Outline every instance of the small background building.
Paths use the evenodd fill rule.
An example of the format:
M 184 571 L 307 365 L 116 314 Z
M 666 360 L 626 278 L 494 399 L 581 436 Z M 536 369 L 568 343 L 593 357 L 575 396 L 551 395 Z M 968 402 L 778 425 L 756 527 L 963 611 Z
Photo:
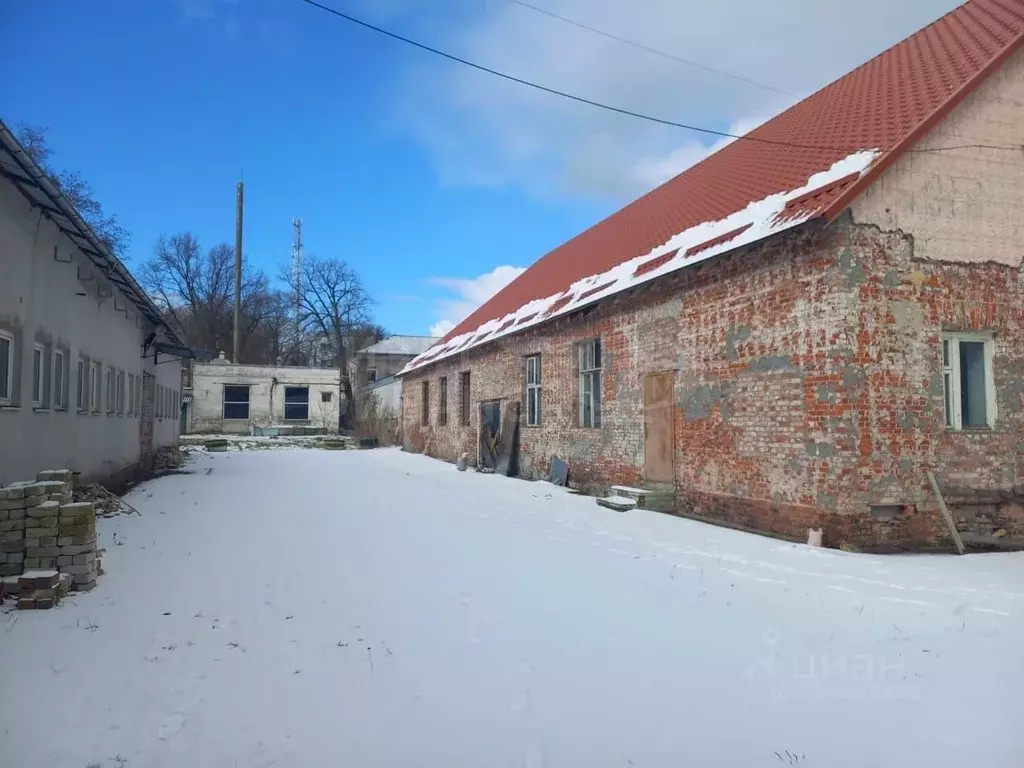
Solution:
M 310 427 L 323 431 L 337 431 L 339 410 L 342 401 L 338 369 L 234 364 L 221 356 L 212 363 L 193 364 L 191 386 L 186 398 L 186 431 L 190 433 L 250 433 L 254 428 L 271 426 Z
M 410 362 L 439 340 L 439 337 L 427 336 L 391 336 L 356 352 L 353 361 L 353 390 L 362 390 L 398 373 Z
M 0 483 L 34 478 L 41 469 L 68 468 L 80 473 L 82 480 L 108 480 L 151 468 L 159 452 L 176 448 L 180 426 L 181 355 L 190 353 L 163 320 L 159 311 L 121 262 L 82 219 L 44 170 L 28 155 L 5 124 L 0 121 Z

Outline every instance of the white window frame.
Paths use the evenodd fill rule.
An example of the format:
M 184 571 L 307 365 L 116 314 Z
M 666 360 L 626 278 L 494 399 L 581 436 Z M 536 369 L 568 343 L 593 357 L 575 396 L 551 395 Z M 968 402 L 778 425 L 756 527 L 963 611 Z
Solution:
M 283 411 L 282 416 L 284 421 L 289 421 L 302 422 L 309 421 L 310 415 L 310 389 L 308 385 L 300 384 L 294 384 L 292 385 L 285 385 L 283 389 Z M 295 399 L 295 393 L 305 391 L 305 401 Z M 294 415 L 297 410 L 301 410 L 304 405 L 305 411 L 305 416 Z M 293 399 L 289 400 L 289 390 L 293 391 L 292 398 Z
M 115 375 L 116 387 L 116 392 L 115 401 L 116 411 L 118 415 L 124 415 L 125 397 L 124 398 L 125 378 L 125 372 L 121 370 L 118 370 Z
M 131 373 L 127 373 L 127 401 L 126 416 L 134 416 L 135 400 L 135 375 Z
M 960 432 L 966 428 L 963 426 L 960 342 L 982 343 L 985 384 L 986 424 L 982 426 L 968 426 L 967 429 L 990 429 L 995 426 L 997 414 L 993 364 L 994 342 L 991 334 L 977 333 L 943 333 L 941 337 L 941 357 L 943 377 L 943 404 L 946 429 Z
M 89 398 L 89 412 L 94 413 L 100 413 L 100 390 L 101 378 L 100 364 L 97 362 L 90 361 L 89 372 L 90 377 L 88 390 Z
M 54 410 L 63 410 L 67 405 L 64 401 L 64 383 L 65 373 L 64 366 L 65 354 L 63 350 L 59 349 L 54 349 L 53 356 L 52 371 L 53 391 L 52 400 Z
M 249 421 L 251 414 L 251 407 L 252 385 L 244 384 L 225 384 L 222 388 L 222 419 L 226 421 Z M 235 400 L 227 401 L 226 396 L 228 387 L 233 388 L 245 388 L 247 392 L 247 396 L 245 400 Z M 226 415 L 226 405 L 242 405 L 243 403 L 246 407 L 245 417 L 230 417 Z
M 42 408 L 44 400 L 45 382 L 45 372 L 44 361 L 46 356 L 44 346 L 38 343 L 34 343 L 32 349 L 32 355 L 31 359 L 32 369 L 32 406 L 35 408 Z
M 542 369 L 541 354 L 526 356 L 526 426 L 541 426 L 542 379 Z
M 13 396 L 13 388 L 14 352 L 15 344 L 13 334 L 7 331 L 0 330 L 0 337 L 8 342 L 7 363 L 7 374 L 3 392 L 6 394 L 0 394 L 0 405 L 11 405 Z
M 587 428 L 601 428 L 601 374 L 603 358 L 600 339 L 591 339 L 579 344 L 579 426 Z M 587 414 L 586 404 L 589 404 L 589 421 L 585 418 Z

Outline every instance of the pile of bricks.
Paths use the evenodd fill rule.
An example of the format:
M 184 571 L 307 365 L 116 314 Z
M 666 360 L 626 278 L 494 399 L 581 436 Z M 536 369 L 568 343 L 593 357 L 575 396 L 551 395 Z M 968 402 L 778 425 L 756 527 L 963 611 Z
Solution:
M 97 554 L 96 517 L 94 504 L 90 502 L 61 504 L 59 511 L 59 537 L 57 541 L 58 549 L 56 564 L 58 570 L 71 575 L 73 587 L 77 590 L 90 590 L 95 584 L 99 569 L 99 562 Z
M 4 578 L 0 586 L 5 596 L 9 595 L 16 598 L 18 609 L 48 609 L 53 607 L 67 594 L 71 584 L 71 575 L 51 570 L 32 570 L 19 575 Z
M 73 473 L 69 470 L 48 470 L 39 473 L 36 481 L 14 483 L 0 489 L 0 577 L 4 577 L 3 590 L 6 594 L 17 594 L 20 608 L 51 607 L 67 589 L 88 590 L 95 586 L 100 567 L 97 550 L 95 506 L 89 502 L 73 503 Z M 40 583 L 30 589 L 33 578 Z M 57 581 L 50 577 L 51 573 L 57 574 Z

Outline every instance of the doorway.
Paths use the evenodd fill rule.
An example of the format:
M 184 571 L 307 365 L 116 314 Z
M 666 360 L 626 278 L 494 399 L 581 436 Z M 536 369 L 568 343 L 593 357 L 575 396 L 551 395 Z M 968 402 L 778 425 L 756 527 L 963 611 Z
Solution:
M 645 374 L 643 387 L 644 403 L 644 473 L 647 481 L 670 483 L 674 482 L 674 453 L 673 402 L 675 371 Z
M 500 401 L 495 401 L 481 403 L 480 408 L 480 442 L 479 446 L 480 460 L 480 467 L 495 469 L 497 465 L 500 435 Z

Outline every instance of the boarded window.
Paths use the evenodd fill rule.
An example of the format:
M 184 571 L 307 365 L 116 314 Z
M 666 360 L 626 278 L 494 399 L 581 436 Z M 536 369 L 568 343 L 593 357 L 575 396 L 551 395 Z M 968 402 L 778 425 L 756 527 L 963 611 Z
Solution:
M 429 404 L 430 400 L 429 385 L 429 381 L 423 381 L 421 384 L 421 423 L 424 427 L 429 425 Z
M 966 428 L 983 428 L 995 426 L 995 395 L 992 368 L 992 339 L 986 336 L 966 334 L 946 334 L 942 341 L 943 387 L 945 422 L 947 428 L 958 430 Z
M 442 426 L 447 425 L 447 377 L 441 377 L 439 380 L 439 401 L 438 424 Z
M 470 390 L 471 380 L 469 371 L 460 372 L 460 423 L 465 426 L 470 424 L 470 405 L 471 401 L 470 396 Z
M 600 340 L 596 339 L 579 344 L 579 424 L 583 427 L 601 427 L 601 345 Z
M 231 419 L 248 420 L 250 415 L 250 387 L 246 385 L 225 385 L 223 392 L 223 416 L 225 420 Z
M 539 426 L 541 417 L 541 356 L 537 354 L 526 358 L 526 399 L 527 403 L 526 414 L 526 422 L 528 426 Z
M 308 387 L 285 387 L 285 420 L 308 420 L 309 416 L 309 391 Z

